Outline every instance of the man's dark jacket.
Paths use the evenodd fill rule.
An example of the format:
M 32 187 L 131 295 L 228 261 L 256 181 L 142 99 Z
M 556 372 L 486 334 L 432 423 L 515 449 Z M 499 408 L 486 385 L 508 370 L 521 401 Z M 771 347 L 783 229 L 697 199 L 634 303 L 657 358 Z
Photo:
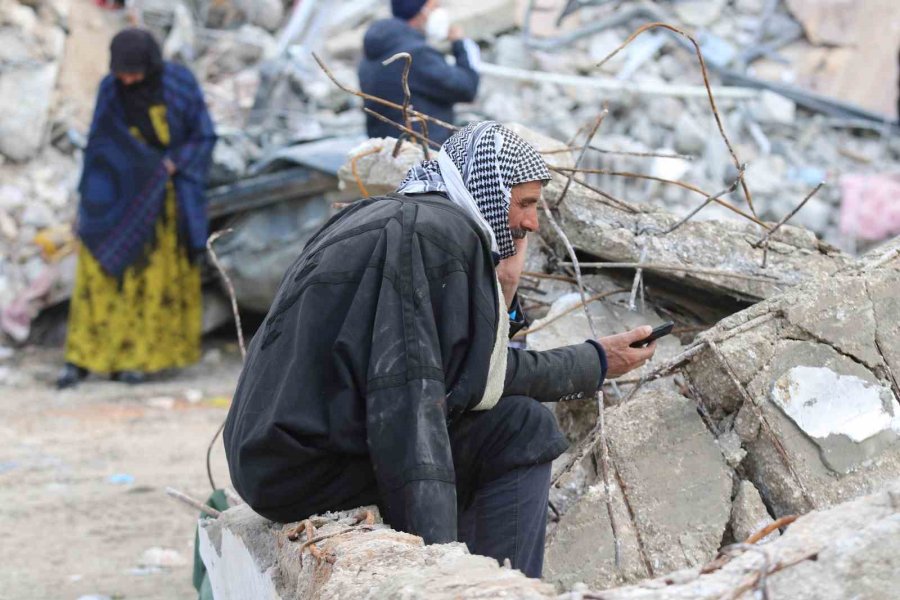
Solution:
M 319 511 L 343 509 L 377 501 L 392 527 L 422 536 L 427 543 L 455 541 L 457 506 L 454 465 L 447 429 L 467 413 L 482 399 L 499 318 L 499 294 L 489 242 L 470 217 L 440 195 L 392 196 L 362 201 L 336 215 L 313 237 L 285 277 L 266 320 L 253 339 L 226 423 L 224 437 L 231 477 L 237 491 L 258 513 L 277 521 L 299 520 Z M 597 390 L 602 365 L 594 345 L 586 343 L 543 352 L 509 349 L 504 396 L 520 395 L 546 402 L 581 397 Z M 556 439 L 544 443 L 532 439 L 522 447 L 519 464 L 546 462 L 562 452 Z
M 474 101 L 480 77 L 471 65 L 462 40 L 452 42 L 452 52 L 456 60 L 456 66 L 447 63 L 443 54 L 427 44 L 424 34 L 396 17 L 375 22 L 366 33 L 364 40 L 364 56 L 358 71 L 361 91 L 398 103 L 403 103 L 402 73 L 406 61 L 399 60 L 385 67 L 381 62 L 399 52 L 409 52 L 413 60 L 408 80 L 411 93 L 411 103 L 416 110 L 450 123 L 454 120 L 454 103 Z M 402 131 L 367 114 L 367 134 L 371 137 L 398 137 Z M 403 123 L 401 111 L 366 100 L 366 107 L 398 123 Z M 452 132 L 429 122 L 428 135 L 433 140 L 442 144 Z M 421 127 L 416 124 L 414 128 L 421 132 Z

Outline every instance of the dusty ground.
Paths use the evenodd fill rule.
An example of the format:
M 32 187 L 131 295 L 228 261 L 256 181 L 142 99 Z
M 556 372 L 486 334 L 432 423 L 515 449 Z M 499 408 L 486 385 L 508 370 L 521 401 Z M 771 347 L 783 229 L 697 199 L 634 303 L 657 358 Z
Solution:
M 94 379 L 71 391 L 57 392 L 50 384 L 61 362 L 60 350 L 30 349 L 0 364 L 0 596 L 5 599 L 79 599 L 83 594 L 132 599 L 176 599 L 197 597 L 190 582 L 196 512 L 164 495 L 165 486 L 171 486 L 204 500 L 210 491 L 205 466 L 205 451 L 211 437 L 223 419 L 241 366 L 235 346 L 221 342 L 208 342 L 202 363 L 176 375 L 136 387 Z M 142 554 L 154 547 L 176 550 L 183 564 L 167 567 L 142 564 Z M 218 486 L 229 484 L 224 454 L 220 440 L 213 453 L 213 473 Z M 130 476 L 134 482 L 115 483 Z

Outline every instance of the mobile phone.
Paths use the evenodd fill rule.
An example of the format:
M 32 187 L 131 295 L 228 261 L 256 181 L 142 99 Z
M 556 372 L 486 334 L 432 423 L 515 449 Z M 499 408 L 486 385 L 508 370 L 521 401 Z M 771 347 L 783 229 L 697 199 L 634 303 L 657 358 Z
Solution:
M 668 321 L 654 328 L 649 336 L 629 345 L 633 348 L 641 348 L 648 345 L 655 340 L 671 333 L 674 327 L 674 322 Z

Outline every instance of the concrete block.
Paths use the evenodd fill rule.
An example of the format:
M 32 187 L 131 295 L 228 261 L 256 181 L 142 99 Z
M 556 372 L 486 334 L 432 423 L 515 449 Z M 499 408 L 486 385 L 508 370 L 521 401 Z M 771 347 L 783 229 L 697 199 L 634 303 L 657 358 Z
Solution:
M 716 417 L 735 414 L 734 428 L 747 454 L 740 466 L 778 517 L 830 506 L 869 493 L 900 476 L 900 390 L 897 386 L 897 349 L 900 345 L 900 300 L 900 257 L 896 256 L 875 268 L 869 259 L 828 278 L 816 279 L 724 320 L 700 338 L 716 340 L 722 359 L 709 350 L 699 353 L 685 371 Z M 732 337 L 729 332 L 760 317 L 765 321 Z M 743 392 L 731 380 L 727 371 L 734 372 Z
M 731 520 L 731 525 L 734 539 L 738 542 L 742 542 L 758 531 L 774 522 L 767 510 L 758 491 L 750 481 L 742 480 L 738 486 L 738 491 L 732 505 Z M 781 535 L 777 530 L 760 540 L 761 544 L 773 540 Z
M 847 599 L 856 598 L 893 598 L 900 587 L 900 483 L 894 481 L 873 495 L 804 516 L 788 527 L 783 536 L 760 547 L 767 553 L 769 565 L 779 565 L 778 570 L 767 577 L 767 590 L 769 598 L 789 598 L 793 600 Z M 709 600 L 734 597 L 735 591 L 754 581 L 762 562 L 758 552 L 744 552 L 719 567 L 703 575 L 698 568 L 676 573 L 637 585 L 604 591 L 602 597 L 607 600 Z M 753 598 L 753 591 L 748 591 L 738 597 Z
M 701 420 L 694 402 L 669 389 L 644 389 L 629 402 L 608 411 L 608 436 L 611 456 L 626 493 L 639 537 L 654 574 L 702 564 L 715 557 L 730 516 L 732 483 L 731 473 L 712 435 Z
M 346 532 L 356 511 L 346 511 L 313 518 L 318 522 L 317 536 L 332 535 L 316 544 L 328 559 L 318 559 L 305 550 L 301 559 L 300 549 L 304 541 L 290 541 L 286 535 L 296 524 L 275 524 L 257 515 L 245 504 L 227 510 L 219 518 L 200 521 L 200 553 L 209 573 L 214 596 L 218 600 L 242 600 L 246 598 L 280 600 L 359 598 L 372 600 L 394 598 L 415 599 L 518 598 L 534 600 L 554 597 L 552 586 L 526 577 L 518 571 L 502 568 L 494 559 L 470 555 L 464 545 L 459 543 L 425 546 L 419 537 L 393 530 L 383 524 Z

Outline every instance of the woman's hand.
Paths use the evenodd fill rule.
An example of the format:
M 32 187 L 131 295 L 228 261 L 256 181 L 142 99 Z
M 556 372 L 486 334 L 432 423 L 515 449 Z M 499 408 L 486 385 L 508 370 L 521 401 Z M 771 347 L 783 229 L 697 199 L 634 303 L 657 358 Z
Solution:
M 177 170 L 175 163 L 169 158 L 163 158 L 163 163 L 169 176 L 171 176 L 175 174 Z
M 630 344 L 647 338 L 653 330 L 651 326 L 645 325 L 626 332 L 601 338 L 598 341 L 605 351 L 607 359 L 607 378 L 615 378 L 643 366 L 655 353 L 656 341 L 651 342 L 648 346 L 641 348 L 631 348 Z

